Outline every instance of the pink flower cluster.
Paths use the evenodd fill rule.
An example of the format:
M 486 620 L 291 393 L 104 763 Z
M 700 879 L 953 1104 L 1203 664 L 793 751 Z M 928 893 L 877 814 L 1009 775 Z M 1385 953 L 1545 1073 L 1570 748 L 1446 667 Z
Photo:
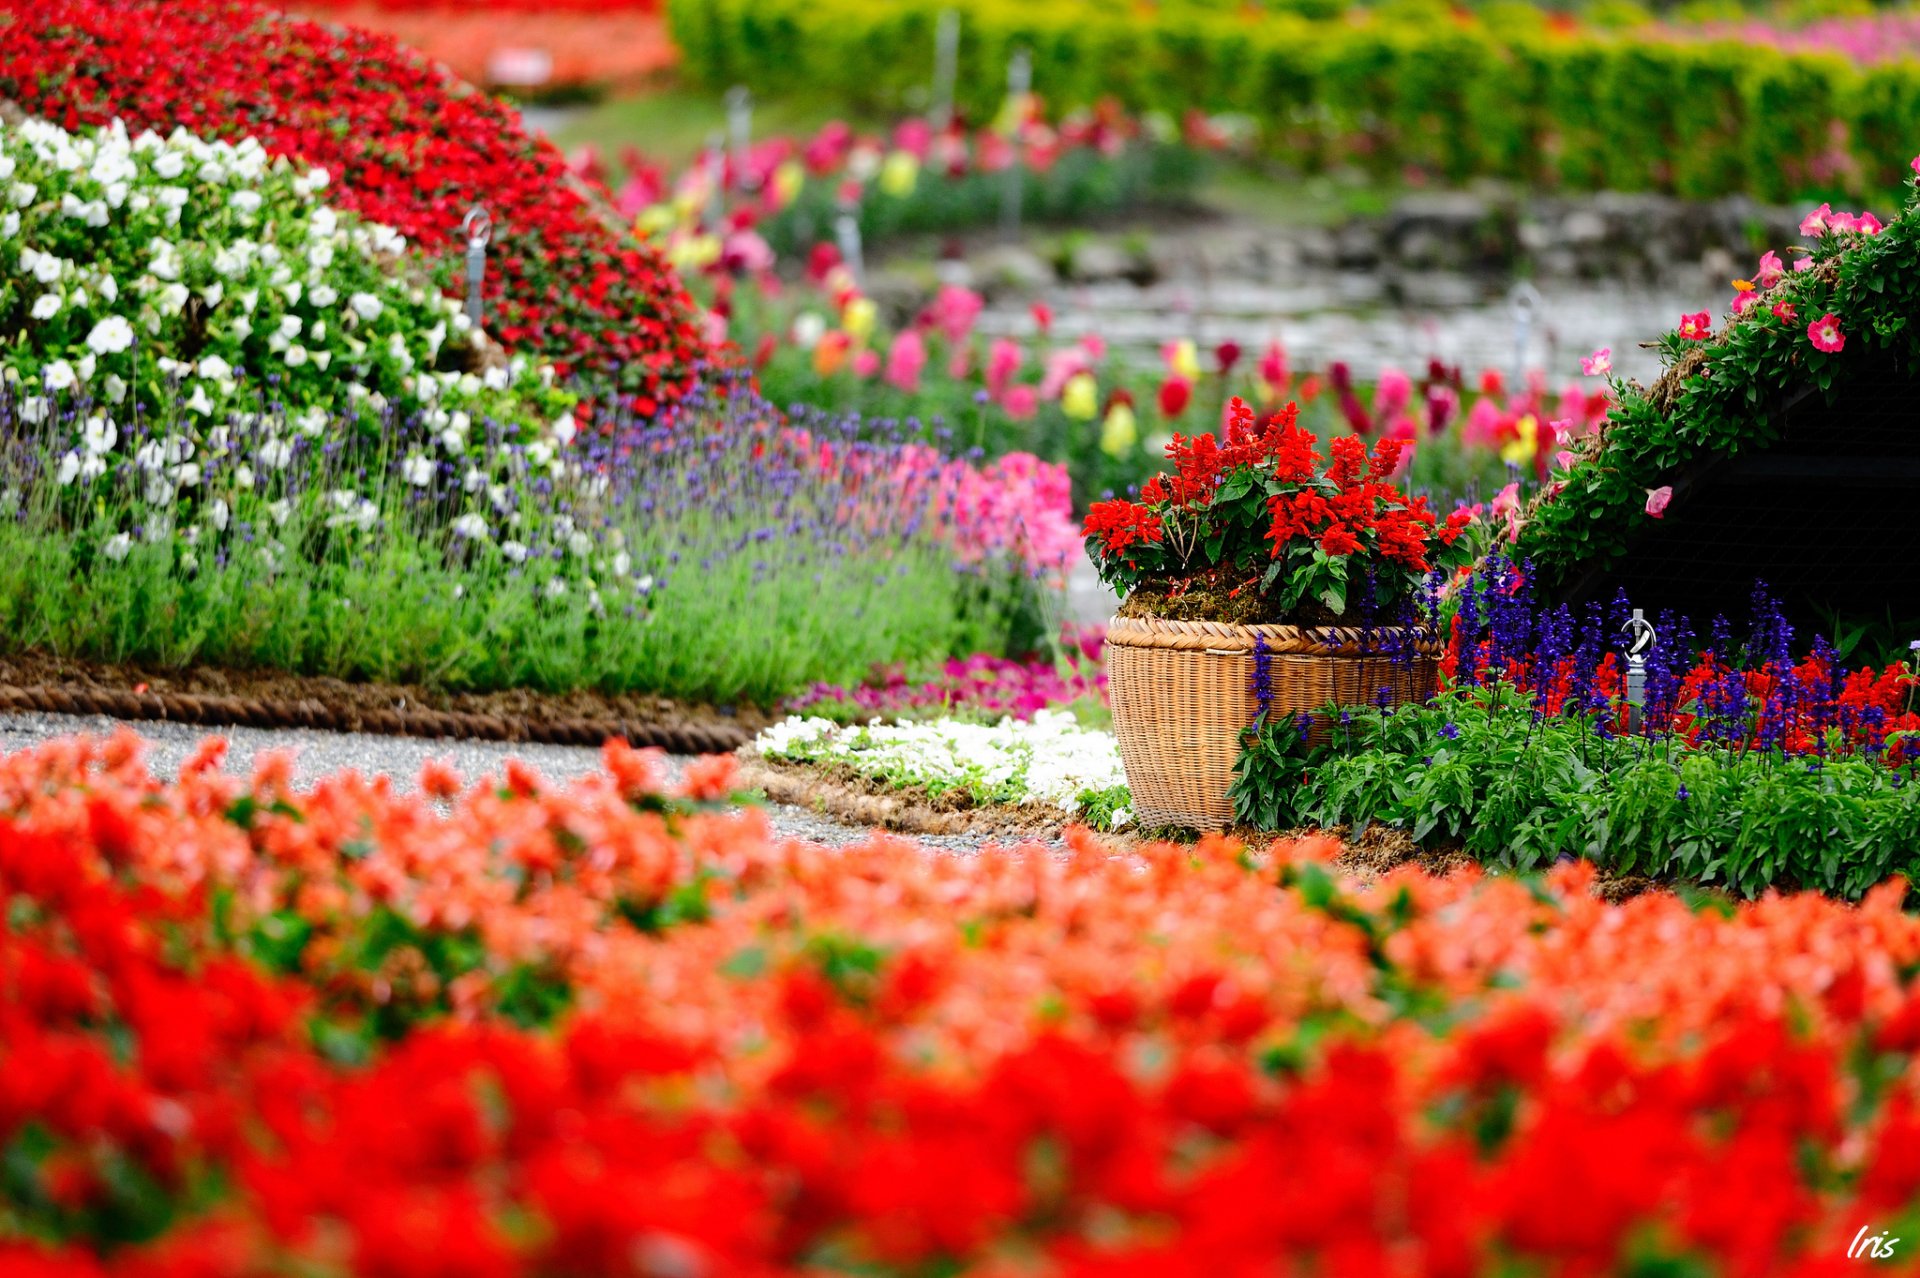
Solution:
M 1037 712 L 1090 698 L 1107 699 L 1107 679 L 1099 661 L 1105 627 L 1067 627 L 1061 638 L 1066 661 L 1058 664 L 1047 655 L 1017 661 L 985 653 L 947 660 L 937 678 L 915 679 L 900 665 L 877 669 L 866 683 L 852 689 L 830 684 L 817 684 L 788 703 L 787 709 L 798 712 L 837 710 L 854 717 L 910 717 L 967 710 L 990 717 L 1009 716 L 1026 721 Z

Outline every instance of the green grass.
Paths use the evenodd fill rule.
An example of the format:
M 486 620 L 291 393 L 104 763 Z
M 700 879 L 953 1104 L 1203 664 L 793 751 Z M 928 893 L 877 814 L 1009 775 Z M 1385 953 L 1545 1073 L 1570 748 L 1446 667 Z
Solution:
M 612 159 L 627 145 L 635 146 L 649 161 L 664 165 L 670 173 L 677 172 L 695 160 L 715 135 L 727 132 L 727 113 L 722 96 L 668 82 L 656 91 L 609 99 L 570 116 L 552 138 L 564 150 L 590 144 Z M 836 118 L 865 130 L 883 129 L 888 122 L 856 114 L 824 97 L 764 99 L 755 97 L 752 120 L 754 137 L 787 136 L 808 137 Z

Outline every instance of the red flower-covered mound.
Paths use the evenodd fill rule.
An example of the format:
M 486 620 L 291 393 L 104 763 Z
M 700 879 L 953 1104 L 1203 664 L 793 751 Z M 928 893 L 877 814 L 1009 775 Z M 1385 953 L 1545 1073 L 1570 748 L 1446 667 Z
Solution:
M 70 129 L 116 119 L 164 133 L 180 125 L 209 138 L 255 137 L 268 151 L 329 170 L 331 200 L 400 230 L 444 263 L 444 281 L 455 294 L 464 289 L 462 218 L 473 204 L 486 204 L 494 221 L 486 290 L 487 328 L 506 347 L 547 356 L 564 371 L 606 376 L 647 416 L 678 399 L 706 351 L 694 310 L 674 273 L 651 248 L 632 239 L 571 180 L 559 152 L 524 133 L 510 106 L 449 80 L 441 69 L 382 36 L 280 16 L 246 0 L 0 0 L 0 97 Z
M 1321 837 L 1248 850 L 1222 838 L 1117 853 L 1090 837 L 961 858 L 887 838 L 836 850 L 772 838 L 761 816 L 722 811 L 731 760 L 691 764 L 679 796 L 662 794 L 656 758 L 609 745 L 606 774 L 554 791 L 522 768 L 468 789 L 443 766 L 423 771 L 419 798 L 345 774 L 296 793 L 282 757 L 243 780 L 218 773 L 205 747 L 170 785 L 151 780 L 126 737 L 57 743 L 0 761 L 0 1272 L 88 1275 L 927 1275 L 1058 1278 L 1101 1275 L 1839 1273 L 1856 1237 L 1906 1235 L 1920 1205 L 1920 926 L 1890 885 L 1854 907 L 1809 895 L 1730 905 L 1654 893 L 1617 906 L 1596 899 L 1584 865 L 1533 882 L 1403 869 L 1368 881 L 1335 872 Z

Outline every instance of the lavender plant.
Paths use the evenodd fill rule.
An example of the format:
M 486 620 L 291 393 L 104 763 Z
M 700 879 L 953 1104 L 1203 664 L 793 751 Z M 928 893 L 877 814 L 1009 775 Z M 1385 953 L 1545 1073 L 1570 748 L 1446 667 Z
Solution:
M 669 422 L 646 424 L 606 411 L 587 421 L 566 453 L 511 421 L 476 420 L 468 454 L 422 463 L 436 418 L 388 407 L 378 432 L 289 431 L 284 407 L 262 390 L 259 404 L 182 443 L 183 391 L 118 423 L 84 385 L 27 415 L 13 394 L 0 394 L 0 630 L 9 646 L 108 660 L 266 668 L 462 688 L 653 692 L 706 700 L 771 702 L 815 680 L 850 680 L 876 664 L 973 648 L 992 611 L 1033 586 L 1003 558 L 960 555 L 970 531 L 937 499 L 949 462 L 923 448 L 903 446 L 880 425 L 815 416 L 792 425 L 739 385 L 721 377 Z M 971 592 L 957 589 L 956 558 L 973 558 Z

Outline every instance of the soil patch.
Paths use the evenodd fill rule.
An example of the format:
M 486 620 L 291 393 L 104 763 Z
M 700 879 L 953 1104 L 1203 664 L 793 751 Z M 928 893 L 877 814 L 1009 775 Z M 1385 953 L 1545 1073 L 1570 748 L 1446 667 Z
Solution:
M 523 689 L 484 693 L 452 692 L 411 685 L 353 682 L 329 677 L 191 667 L 183 669 L 86 661 L 40 653 L 0 654 L 0 711 L 107 715 L 123 719 L 181 721 L 215 726 L 294 727 L 387 734 L 595 745 L 612 736 L 638 746 L 656 745 L 680 753 L 724 753 L 738 748 L 774 719 L 756 706 L 716 707 L 687 704 L 652 695 L 613 696 L 587 691 L 548 694 Z
M 763 791 L 770 800 L 812 810 L 852 825 L 879 828 L 902 834 L 1024 839 L 1055 838 L 1073 820 L 1067 813 L 1041 805 L 974 805 L 963 792 L 930 794 L 921 787 L 895 788 L 842 767 L 830 768 L 772 760 L 742 751 L 738 777 L 744 788 Z

